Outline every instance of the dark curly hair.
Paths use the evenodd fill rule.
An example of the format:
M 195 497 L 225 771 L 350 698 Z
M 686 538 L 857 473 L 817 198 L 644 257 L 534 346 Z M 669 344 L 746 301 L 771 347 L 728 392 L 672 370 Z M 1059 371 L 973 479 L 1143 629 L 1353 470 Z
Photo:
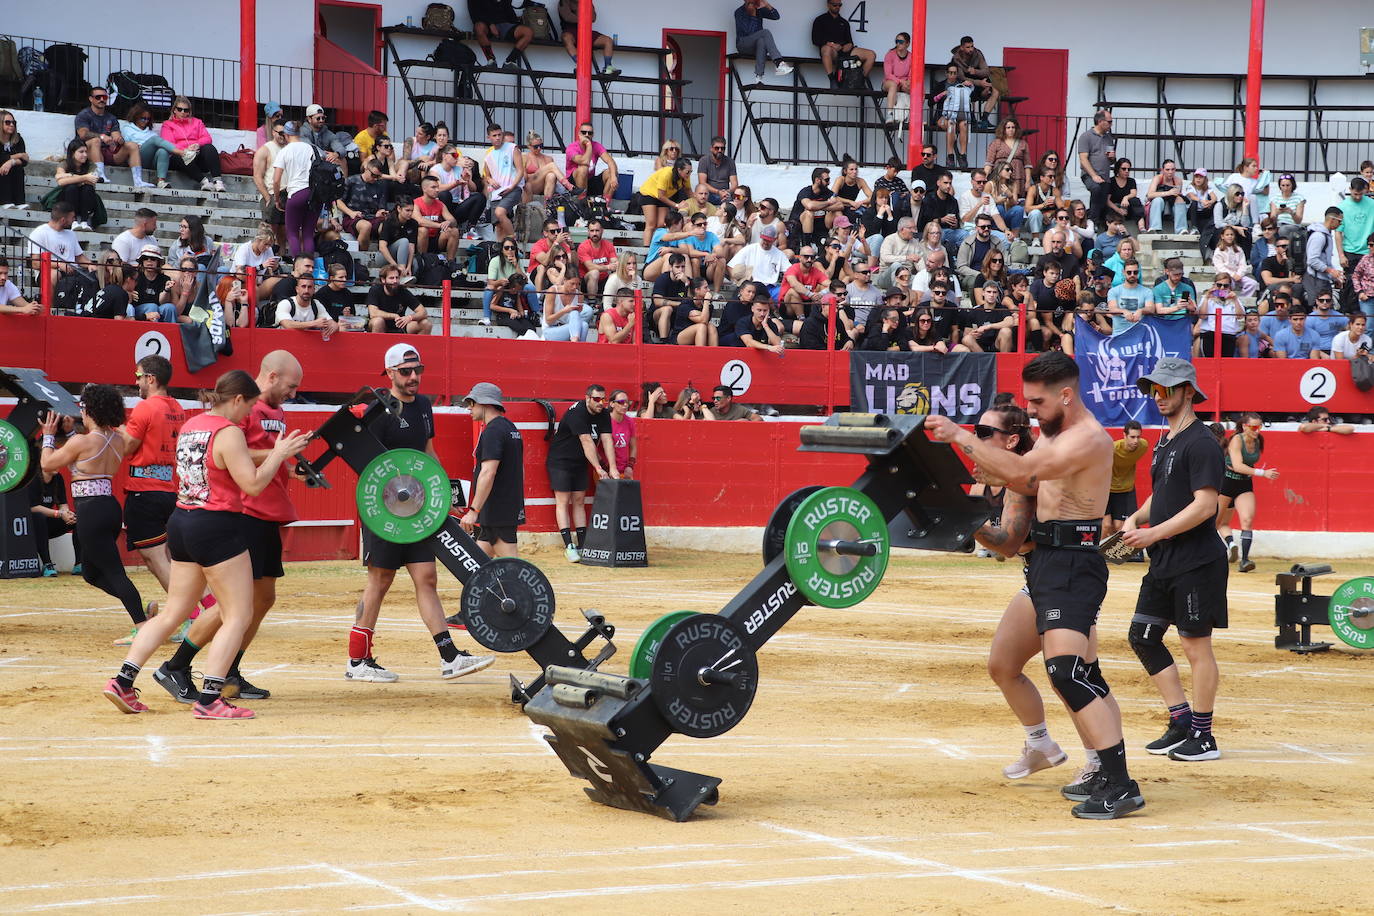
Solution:
M 1014 434 L 1018 435 L 1018 441 L 1013 451 L 1017 454 L 1025 454 L 1035 445 L 1031 435 L 1029 416 L 1024 409 L 1013 403 L 1004 403 L 995 405 L 989 408 L 989 412 L 997 413 L 1002 416 L 1007 435 Z
M 110 429 L 117 428 L 125 422 L 126 414 L 122 396 L 112 385 L 88 383 L 83 388 L 80 395 L 81 402 L 86 415 L 100 427 Z

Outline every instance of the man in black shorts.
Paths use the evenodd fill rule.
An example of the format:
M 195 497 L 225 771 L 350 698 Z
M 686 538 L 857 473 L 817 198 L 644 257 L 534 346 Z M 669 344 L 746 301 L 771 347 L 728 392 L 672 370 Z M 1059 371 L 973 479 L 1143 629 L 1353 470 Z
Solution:
M 618 478 L 611 434 L 610 415 L 606 411 L 606 390 L 602 385 L 592 384 L 586 390 L 586 399 L 573 404 L 564 415 L 550 444 L 546 464 L 555 498 L 556 518 L 565 547 L 566 558 L 573 563 L 580 563 L 580 553 L 586 534 L 586 516 L 585 499 L 589 470 L 594 468 L 599 479 Z M 599 447 L 604 455 L 604 463 L 597 451 Z M 572 541 L 575 528 L 576 544 Z
M 1220 676 L 1210 637 L 1214 628 L 1228 627 L 1227 590 L 1229 557 L 1215 526 L 1224 463 L 1221 449 L 1208 427 L 1197 419 L 1192 405 L 1205 400 L 1191 362 L 1177 357 L 1163 357 L 1151 372 L 1138 380 L 1139 387 L 1152 398 L 1169 425 L 1168 434 L 1156 445 L 1152 459 L 1152 495 L 1123 525 L 1123 541 L 1133 547 L 1150 549 L 1150 568 L 1143 579 L 1128 640 L 1169 707 L 1170 720 L 1165 735 L 1145 747 L 1152 754 L 1167 754 L 1173 760 L 1199 761 L 1216 759 L 1221 755 L 1212 731 L 1212 716 Z M 1162 639 L 1171 624 L 1176 627 L 1192 673 L 1194 704 L 1190 709 L 1174 659 Z M 1136 527 L 1148 518 L 1149 528 Z
M 367 582 L 356 611 L 356 619 L 349 636 L 349 659 L 345 672 L 345 679 L 375 682 L 395 682 L 400 676 L 378 664 L 373 653 L 373 635 L 383 601 L 399 569 L 405 566 L 414 584 L 418 610 L 441 655 L 441 678 L 452 679 L 482 670 L 494 663 L 494 656 L 472 656 L 454 646 L 437 591 L 436 557 L 427 541 L 405 544 L 386 541 L 365 528 L 362 533 Z M 383 414 L 369 427 L 387 449 L 408 448 L 425 452 L 438 461 L 433 444 L 434 428 L 432 405 L 427 397 L 417 392 L 424 367 L 415 346 L 400 342 L 387 349 L 383 370 L 389 378 L 391 394 L 401 402 L 400 417 Z
M 1149 452 L 1142 437 L 1142 426 L 1138 420 L 1130 420 L 1124 425 L 1122 439 L 1114 441 L 1112 478 L 1106 515 L 1103 520 L 1103 536 L 1109 536 L 1122 528 L 1123 522 L 1139 509 L 1136 491 L 1136 465 Z
M 1095 749 L 1100 767 L 1096 774 L 1060 791 L 1075 804 L 1073 816 L 1091 819 L 1114 819 L 1145 805 L 1138 786 L 1128 775 L 1119 709 L 1103 677 L 1097 657 L 1094 627 L 1107 587 L 1107 566 L 1097 546 L 1108 497 L 1111 469 L 1112 440 L 1084 404 L 1079 391 L 1079 370 L 1072 358 L 1056 351 L 1041 354 L 1022 367 L 1023 390 L 1029 414 L 1039 421 L 1041 434 L 1030 451 L 1021 456 L 958 426 L 946 416 L 927 416 L 926 426 L 938 440 L 955 444 L 990 478 L 1036 498 L 1036 517 L 1029 534 L 1035 545 L 1027 565 L 1027 580 L 1050 682 L 1070 712 L 1085 742 Z
M 517 527 L 525 522 L 524 499 L 523 442 L 519 430 L 506 416 L 500 389 L 492 383 L 480 381 L 462 401 L 471 411 L 474 420 L 484 425 L 475 450 L 477 464 L 474 470 L 473 489 L 468 508 L 460 523 L 465 530 L 473 534 L 478 544 L 488 556 L 518 557 Z

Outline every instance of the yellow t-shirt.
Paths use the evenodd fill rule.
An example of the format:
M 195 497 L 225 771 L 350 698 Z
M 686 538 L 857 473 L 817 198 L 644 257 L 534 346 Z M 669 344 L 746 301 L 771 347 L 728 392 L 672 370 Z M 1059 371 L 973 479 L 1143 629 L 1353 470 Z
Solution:
M 1127 451 L 1125 438 L 1114 442 L 1113 451 L 1112 474 L 1109 492 L 1116 493 L 1130 492 L 1135 488 L 1136 466 L 1141 459 L 1150 453 L 1151 448 L 1142 438 L 1134 451 Z
M 365 128 L 356 134 L 353 139 L 360 151 L 362 160 L 365 160 L 371 156 L 376 142 L 372 135 Z
M 660 195 L 671 198 L 676 189 L 673 182 L 673 167 L 669 166 L 657 170 L 648 177 L 638 191 L 646 197 L 653 199 L 659 198 Z

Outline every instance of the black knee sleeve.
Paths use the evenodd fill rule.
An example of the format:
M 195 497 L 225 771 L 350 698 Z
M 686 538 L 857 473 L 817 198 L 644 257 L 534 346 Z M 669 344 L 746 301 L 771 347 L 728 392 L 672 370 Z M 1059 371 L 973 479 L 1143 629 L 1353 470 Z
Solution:
M 1170 651 L 1163 645 L 1163 639 L 1167 626 L 1163 623 L 1138 620 L 1132 621 L 1128 634 L 1130 644 L 1148 674 L 1152 676 L 1166 669 L 1175 663 Z
M 1099 697 L 1088 678 L 1087 666 L 1080 656 L 1073 655 L 1062 655 L 1046 659 L 1046 669 L 1051 683 L 1073 712 L 1078 712 Z
M 1105 697 L 1110 693 L 1110 689 L 1102 674 L 1099 659 L 1085 664 L 1088 682 L 1092 685 L 1099 697 Z

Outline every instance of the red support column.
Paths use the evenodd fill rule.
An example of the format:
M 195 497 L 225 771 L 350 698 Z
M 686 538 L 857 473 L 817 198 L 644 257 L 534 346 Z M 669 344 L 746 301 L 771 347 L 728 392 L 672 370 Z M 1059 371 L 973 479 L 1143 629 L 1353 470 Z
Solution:
M 927 0 L 912 0 L 912 16 L 910 49 L 912 82 L 910 96 L 910 114 L 908 126 L 907 168 L 912 169 L 920 160 L 920 151 L 923 140 L 924 124 L 923 110 L 925 81 L 925 59 L 927 8 Z
M 833 380 L 836 351 L 836 329 L 838 304 L 832 298 L 827 319 L 827 332 L 828 336 L 827 351 L 826 383 L 827 415 L 834 415 L 837 399 Z
M 244 281 L 247 294 L 247 299 L 250 310 L 250 326 L 256 326 L 258 312 L 257 269 L 252 266 L 247 266 L 245 270 L 245 277 Z
M 592 29 L 594 14 L 592 0 L 578 0 L 578 17 L 576 75 L 577 97 L 576 107 L 578 124 L 591 119 L 592 103 Z
M 442 307 L 441 312 L 443 325 L 441 331 L 441 337 L 448 337 L 450 333 L 452 286 L 451 279 L 445 279 L 442 283 L 442 288 L 441 297 Z
M 1027 310 L 1025 301 L 1023 299 L 1018 302 L 1017 348 L 1017 353 L 1023 356 L 1026 352 L 1027 316 Z
M 256 0 L 240 0 L 240 86 L 239 109 L 239 130 L 256 130 L 257 124 L 256 54 Z
M 45 251 L 39 255 L 40 273 L 40 301 L 46 314 L 52 314 L 53 301 L 52 266 L 52 256 L 49 252 Z
M 1251 0 L 1249 48 L 1247 71 L 1244 155 L 1248 158 L 1259 159 L 1259 139 L 1263 62 L 1265 0 Z
M 1222 324 L 1223 309 L 1217 308 L 1214 313 L 1214 358 L 1213 365 L 1215 372 L 1215 381 L 1213 387 L 1212 397 L 1216 406 L 1217 419 L 1221 419 L 1221 386 L 1223 374 L 1223 358 L 1222 345 L 1223 341 Z

